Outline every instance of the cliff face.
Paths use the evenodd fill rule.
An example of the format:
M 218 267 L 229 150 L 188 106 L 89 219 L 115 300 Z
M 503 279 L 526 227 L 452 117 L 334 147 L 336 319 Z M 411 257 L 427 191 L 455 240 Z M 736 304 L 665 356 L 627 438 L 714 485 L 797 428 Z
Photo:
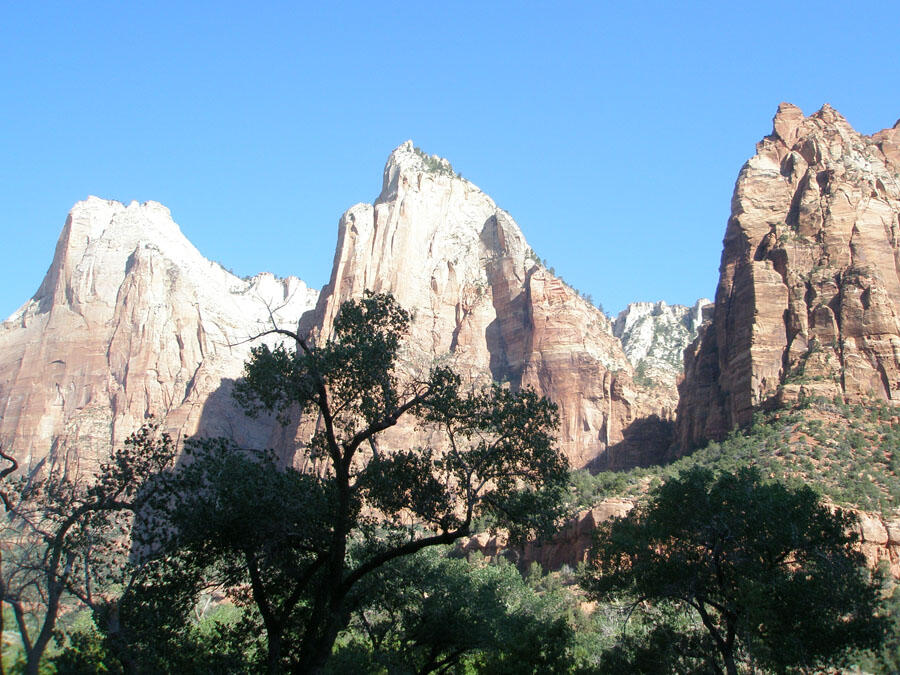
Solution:
M 0 441 L 31 471 L 46 461 L 74 472 L 92 471 L 109 450 L 154 414 L 174 437 L 196 434 L 229 436 L 241 444 L 275 447 L 286 460 L 315 428 L 316 419 L 302 419 L 297 428 L 282 429 L 270 419 L 249 419 L 232 403 L 231 386 L 249 355 L 248 338 L 275 324 L 326 338 L 341 303 L 368 290 L 392 292 L 415 317 L 401 367 L 410 375 L 427 371 L 438 360 L 455 367 L 469 387 L 501 382 L 513 388 L 531 386 L 560 405 L 560 446 L 575 467 L 620 468 L 659 461 L 671 441 L 674 388 L 633 381 L 633 369 L 606 316 L 540 265 L 513 219 L 474 185 L 456 175 L 447 161 L 423 154 L 407 142 L 392 153 L 385 168 L 381 194 L 373 205 L 355 205 L 340 219 L 332 278 L 320 296 L 296 278 L 281 280 L 265 274 L 243 281 L 203 257 L 184 237 L 164 206 L 154 203 L 124 205 L 91 197 L 72 208 L 51 266 L 37 294 L 0 327 Z M 390 430 L 386 442 L 411 448 L 430 440 L 411 424 Z
M 900 124 L 869 137 L 855 132 L 841 115 L 827 105 L 807 118 L 793 105 L 781 104 L 775 117 L 773 133 L 758 144 L 756 154 L 740 171 L 732 201 L 732 212 L 727 226 L 713 317 L 685 354 L 685 380 L 681 386 L 676 433 L 682 450 L 749 422 L 754 407 L 787 401 L 803 394 L 858 400 L 873 395 L 890 401 L 900 398 L 900 181 Z
M 27 471 L 47 462 L 75 474 L 94 470 L 98 461 L 153 414 L 174 437 L 197 433 L 230 436 L 249 445 L 266 445 L 272 422 L 248 420 L 230 401 L 230 381 L 240 375 L 251 345 L 240 342 L 270 325 L 269 306 L 277 321 L 296 324 L 301 314 L 312 307 L 318 295 L 297 278 L 279 279 L 264 274 L 244 281 L 204 258 L 185 238 L 165 207 L 155 202 L 125 205 L 92 197 L 73 207 L 59 240 L 52 265 L 36 295 L 0 326 L 0 442 L 13 452 Z
M 673 412 L 633 385 L 631 367 L 605 315 L 541 266 L 513 219 L 472 183 L 457 176 L 445 160 L 423 154 L 408 141 L 392 153 L 385 167 L 382 192 L 373 205 L 357 204 L 341 217 L 331 280 L 321 293 L 315 314 L 304 320 L 302 329 L 325 337 L 342 302 L 361 295 L 364 289 L 392 292 L 401 305 L 415 312 L 407 359 L 410 369 L 426 369 L 437 358 L 446 359 L 468 382 L 484 384 L 491 381 L 508 382 L 511 387 L 530 386 L 559 404 L 561 421 L 560 446 L 575 467 L 622 465 L 660 457 L 665 444 L 658 437 L 643 445 L 642 457 L 628 443 L 629 427 L 652 413 L 667 419 Z M 410 442 L 415 430 L 401 427 L 392 431 L 399 442 Z

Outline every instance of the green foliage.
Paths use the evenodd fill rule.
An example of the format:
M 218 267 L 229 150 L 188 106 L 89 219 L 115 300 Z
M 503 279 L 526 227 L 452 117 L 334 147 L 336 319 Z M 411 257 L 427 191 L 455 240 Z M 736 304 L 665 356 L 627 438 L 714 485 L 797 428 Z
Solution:
M 440 158 L 435 155 L 430 155 L 418 147 L 414 147 L 414 152 L 422 161 L 425 168 L 428 172 L 443 175 L 447 175 L 453 177 L 462 178 L 462 176 L 455 171 L 448 160 Z
M 332 337 L 318 346 L 286 331 L 277 331 L 294 338 L 296 349 L 256 347 L 235 392 L 238 399 L 251 414 L 270 410 L 286 422 L 294 410 L 317 415 L 322 423 L 304 450 L 315 462 L 309 473 L 278 466 L 271 454 L 240 450 L 225 440 L 204 440 L 188 445 L 188 462 L 157 489 L 154 514 L 144 532 L 154 536 L 141 544 L 164 554 L 148 565 L 142 594 L 133 593 L 133 612 L 126 624 L 147 626 L 147 620 L 165 610 L 154 594 L 160 588 L 173 599 L 172 636 L 155 637 L 154 644 L 176 643 L 186 626 L 182 618 L 204 587 L 219 586 L 242 608 L 243 635 L 262 636 L 258 665 L 272 673 L 287 668 L 304 671 L 323 667 L 338 635 L 346 626 L 358 592 L 385 568 L 431 546 L 447 544 L 471 533 L 476 518 L 507 530 L 515 541 L 549 530 L 561 516 L 568 466 L 555 447 L 556 407 L 527 388 L 515 393 L 498 386 L 463 393 L 457 376 L 445 368 L 436 368 L 426 377 L 402 383 L 396 372 L 397 355 L 411 318 L 389 295 L 366 294 L 361 301 L 344 303 L 334 324 Z M 379 448 L 378 435 L 405 415 L 414 417 L 444 449 Z
M 900 586 L 895 585 L 885 604 L 885 615 L 888 621 L 888 634 L 886 640 L 876 649 L 862 652 L 857 656 L 856 661 L 862 672 L 888 675 L 900 672 Z
M 652 387 L 656 386 L 656 382 L 647 373 L 647 367 L 645 361 L 641 360 L 636 367 L 634 371 L 634 379 L 635 384 L 645 387 Z
M 401 673 L 448 671 L 464 667 L 467 672 L 568 672 L 573 660 L 574 632 L 566 613 L 572 599 L 562 593 L 539 593 L 529 587 L 511 564 L 503 561 L 493 564 L 472 564 L 462 559 L 447 558 L 443 551 L 427 550 L 404 559 L 398 559 L 370 577 L 358 591 L 361 602 L 354 610 L 352 621 L 339 639 L 335 654 L 327 669 L 331 672 L 350 672 L 352 663 L 357 671 Z
M 694 465 L 716 470 L 734 472 L 743 467 L 756 466 L 765 476 L 790 484 L 806 484 L 839 504 L 892 515 L 900 503 L 900 427 L 893 423 L 898 411 L 880 400 L 869 401 L 866 406 L 849 406 L 816 398 L 808 398 L 798 402 L 795 408 L 767 413 L 757 413 L 752 424 L 746 429 L 733 432 L 721 442 L 713 442 L 668 465 L 634 469 L 624 472 L 603 472 L 591 477 L 581 478 L 579 506 L 588 507 L 609 496 L 641 497 L 652 480 L 671 478 Z
M 80 604 L 95 609 L 103 607 L 127 579 L 125 563 L 129 558 L 128 540 L 134 516 L 144 508 L 153 492 L 156 479 L 171 462 L 174 452 L 170 439 L 157 433 L 153 423 L 146 425 L 126 440 L 123 447 L 113 451 L 109 460 L 101 464 L 93 482 L 73 481 L 65 472 L 53 470 L 47 475 L 16 481 L 6 498 L 13 517 L 2 522 L 0 536 L 4 542 L 0 586 L 0 600 L 14 609 L 20 641 L 24 648 L 27 673 L 37 673 L 43 656 L 58 634 L 57 621 L 65 608 Z
M 777 671 L 792 667 L 813 667 L 835 662 L 851 647 L 877 646 L 886 626 L 878 616 L 880 587 L 865 568 L 863 555 L 855 548 L 854 517 L 843 511 L 830 512 L 809 487 L 792 488 L 762 479 L 758 471 L 744 469 L 735 474 L 723 473 L 718 476 L 697 466 L 655 489 L 648 503 L 637 507 L 625 517 L 605 524 L 599 529 L 584 583 L 593 597 L 602 600 L 626 594 L 635 599 L 635 608 L 643 601 L 672 603 L 693 610 L 708 634 L 701 641 L 691 632 L 680 637 L 713 658 L 730 673 L 740 660 Z M 670 642 L 664 627 L 648 635 L 643 647 L 660 656 L 659 646 Z

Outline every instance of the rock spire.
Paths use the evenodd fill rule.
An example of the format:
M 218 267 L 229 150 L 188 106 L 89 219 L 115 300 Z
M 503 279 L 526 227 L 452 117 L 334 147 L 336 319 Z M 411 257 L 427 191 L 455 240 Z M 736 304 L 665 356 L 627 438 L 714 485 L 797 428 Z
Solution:
M 858 134 L 838 112 L 827 105 L 807 118 L 795 105 L 781 104 L 775 116 L 772 134 L 763 139 L 737 179 L 727 228 L 712 319 L 686 353 L 685 370 L 678 411 L 678 439 L 682 450 L 748 423 L 754 409 L 811 394 L 857 401 L 872 396 L 893 401 L 900 399 L 900 139 L 900 124 L 870 136 Z

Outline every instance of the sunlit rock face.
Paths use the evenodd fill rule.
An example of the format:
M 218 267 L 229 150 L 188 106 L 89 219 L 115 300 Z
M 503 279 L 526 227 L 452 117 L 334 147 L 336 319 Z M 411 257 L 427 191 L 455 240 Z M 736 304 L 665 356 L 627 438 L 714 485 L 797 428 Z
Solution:
M 247 419 L 231 398 L 232 385 L 249 355 L 250 338 L 273 326 L 312 333 L 314 339 L 326 339 L 342 302 L 368 291 L 390 291 L 415 316 L 400 368 L 409 377 L 425 373 L 437 362 L 449 364 L 474 388 L 494 381 L 513 388 L 530 386 L 559 404 L 560 446 L 575 467 L 618 468 L 660 461 L 672 439 L 673 387 L 634 382 L 633 369 L 607 317 L 540 264 L 513 219 L 477 187 L 455 174 L 447 161 L 420 152 L 409 141 L 393 151 L 385 167 L 381 193 L 373 205 L 355 205 L 340 218 L 332 278 L 320 296 L 297 278 L 277 279 L 268 274 L 242 280 L 202 256 L 183 236 L 164 206 L 152 202 L 128 205 L 92 198 L 76 205 L 68 217 L 52 264 L 37 294 L 0 327 L 0 440 L 28 470 L 53 464 L 76 474 L 94 470 L 111 449 L 153 415 L 176 439 L 191 435 L 227 435 L 243 445 L 275 447 L 286 461 L 306 462 L 302 447 L 317 423 L 311 417 L 283 430 L 272 418 Z M 409 423 L 389 432 L 388 444 L 406 448 L 440 442 Z
M 618 314 L 612 325 L 614 335 L 620 339 L 626 355 L 636 370 L 635 376 L 638 381 L 647 380 L 662 384 L 673 397 L 673 408 L 677 403 L 677 382 L 683 372 L 683 350 L 696 339 L 704 316 L 704 308 L 712 309 L 711 301 L 701 298 L 693 306 L 669 305 L 664 302 L 639 302 L 630 304 Z
M 93 471 L 114 443 L 120 442 L 153 415 L 176 439 L 190 434 L 227 435 L 243 443 L 259 446 L 270 442 L 271 420 L 250 421 L 236 408 L 229 393 L 232 380 L 240 376 L 251 345 L 245 340 L 275 322 L 295 326 L 303 312 L 314 306 L 318 294 L 296 278 L 279 279 L 267 274 L 243 280 L 203 257 L 183 235 L 166 208 L 155 202 L 123 204 L 91 197 L 72 207 L 49 270 L 36 295 L 0 326 L 0 439 L 26 469 L 55 465 L 73 475 Z
M 900 124 L 867 137 L 858 133 L 829 105 L 807 118 L 795 105 L 781 104 L 775 117 L 773 133 L 758 144 L 756 153 L 742 169 L 737 181 L 725 238 L 713 316 L 685 355 L 685 379 L 680 389 L 677 435 L 682 450 L 748 423 L 756 406 L 782 403 L 803 394 L 858 400 L 870 396 L 895 401 L 900 397 L 900 253 Z
M 450 364 L 470 383 L 481 386 L 494 380 L 514 387 L 531 386 L 558 404 L 561 418 L 560 446 L 575 467 L 623 466 L 660 457 L 665 444 L 657 437 L 636 451 L 638 436 L 633 434 L 629 445 L 627 432 L 634 423 L 654 414 L 662 425 L 674 413 L 632 383 L 633 370 L 606 316 L 542 266 L 513 219 L 476 186 L 455 174 L 447 161 L 421 152 L 408 141 L 392 153 L 385 167 L 381 194 L 373 205 L 359 204 L 348 210 L 340 220 L 332 277 L 320 295 L 315 314 L 304 320 L 302 328 L 321 339 L 327 335 L 342 301 L 361 296 L 364 290 L 389 291 L 415 316 L 405 361 L 410 369 L 425 372 L 437 359 Z M 396 443 L 416 444 L 424 440 L 413 427 L 401 427 L 392 431 Z M 309 420 L 299 436 L 309 433 Z

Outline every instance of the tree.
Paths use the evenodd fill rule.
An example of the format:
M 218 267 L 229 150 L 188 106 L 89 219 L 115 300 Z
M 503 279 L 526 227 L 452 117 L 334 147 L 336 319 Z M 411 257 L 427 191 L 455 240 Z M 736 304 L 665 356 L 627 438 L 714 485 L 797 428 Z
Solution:
M 606 599 L 626 594 L 633 599 L 633 610 L 645 603 L 679 605 L 691 611 L 707 633 L 704 639 L 682 634 L 683 644 L 705 645 L 707 660 L 716 672 L 736 673 L 741 659 L 778 671 L 797 666 L 812 667 L 832 662 L 852 647 L 875 647 L 883 636 L 884 622 L 879 616 L 879 582 L 865 567 L 863 555 L 855 548 L 854 515 L 838 510 L 831 512 L 809 487 L 792 489 L 778 483 L 764 481 L 757 470 L 742 469 L 736 474 L 723 473 L 717 477 L 704 468 L 693 468 L 666 482 L 653 493 L 648 503 L 599 529 L 584 583 L 593 598 Z
M 538 593 L 528 585 L 514 566 L 502 558 L 494 563 L 447 557 L 446 551 L 433 548 L 396 560 L 370 575 L 353 594 L 360 597 L 354 608 L 349 629 L 341 634 L 334 659 L 328 664 L 329 672 L 375 672 L 408 673 L 457 672 L 528 673 L 571 672 L 575 635 L 566 615 L 572 600 L 559 589 L 555 592 Z
M 3 604 L 6 593 L 6 584 L 5 577 L 3 573 L 3 560 L 2 556 L 4 547 L 2 542 L 0 542 L 0 647 L 2 647 L 4 629 L 3 612 Z M 18 464 L 16 460 L 11 456 L 7 454 L 0 447 L 0 459 L 10 463 L 8 466 L 0 470 L 0 481 L 2 481 L 17 470 Z M 12 502 L 6 490 L 0 489 L 0 502 L 2 502 L 5 512 L 8 513 L 12 510 L 13 506 Z M 2 654 L 0 654 L 0 675 L 4 674 L 4 666 L 2 660 Z
M 150 423 L 134 434 L 101 467 L 96 479 L 90 483 L 70 480 L 68 476 L 56 472 L 17 481 L 3 499 L 10 513 L 3 525 L 4 554 L 0 576 L 1 601 L 12 605 L 20 636 L 25 649 L 26 673 L 37 673 L 42 656 L 54 634 L 58 617 L 67 598 L 95 609 L 107 603 L 109 586 L 122 579 L 119 573 L 128 557 L 128 537 L 133 516 L 146 502 L 149 492 L 148 481 L 168 467 L 174 453 L 170 438 L 156 435 L 156 427 Z
M 310 471 L 279 467 L 270 453 L 240 450 L 224 439 L 199 441 L 188 448 L 190 458 L 158 503 L 160 513 L 167 514 L 172 527 L 153 529 L 175 535 L 163 546 L 169 555 L 192 561 L 183 589 L 188 594 L 214 579 L 247 609 L 246 621 L 258 620 L 266 639 L 264 663 L 268 672 L 320 670 L 330 656 L 337 634 L 348 624 L 360 583 L 388 564 L 432 546 L 448 544 L 471 533 L 475 517 L 484 516 L 522 539 L 554 523 L 567 481 L 567 463 L 553 443 L 558 414 L 554 405 L 527 388 L 514 393 L 499 386 L 463 393 L 459 378 L 447 368 L 435 367 L 425 378 L 400 377 L 397 357 L 411 317 L 391 296 L 367 293 L 360 301 L 344 302 L 334 324 L 332 337 L 318 345 L 293 332 L 277 328 L 270 331 L 291 338 L 296 348 L 256 346 L 235 395 L 249 413 L 273 412 L 286 424 L 294 410 L 318 420 L 316 431 L 302 450 L 314 461 Z M 380 434 L 409 416 L 430 433 L 428 447 L 383 449 Z

